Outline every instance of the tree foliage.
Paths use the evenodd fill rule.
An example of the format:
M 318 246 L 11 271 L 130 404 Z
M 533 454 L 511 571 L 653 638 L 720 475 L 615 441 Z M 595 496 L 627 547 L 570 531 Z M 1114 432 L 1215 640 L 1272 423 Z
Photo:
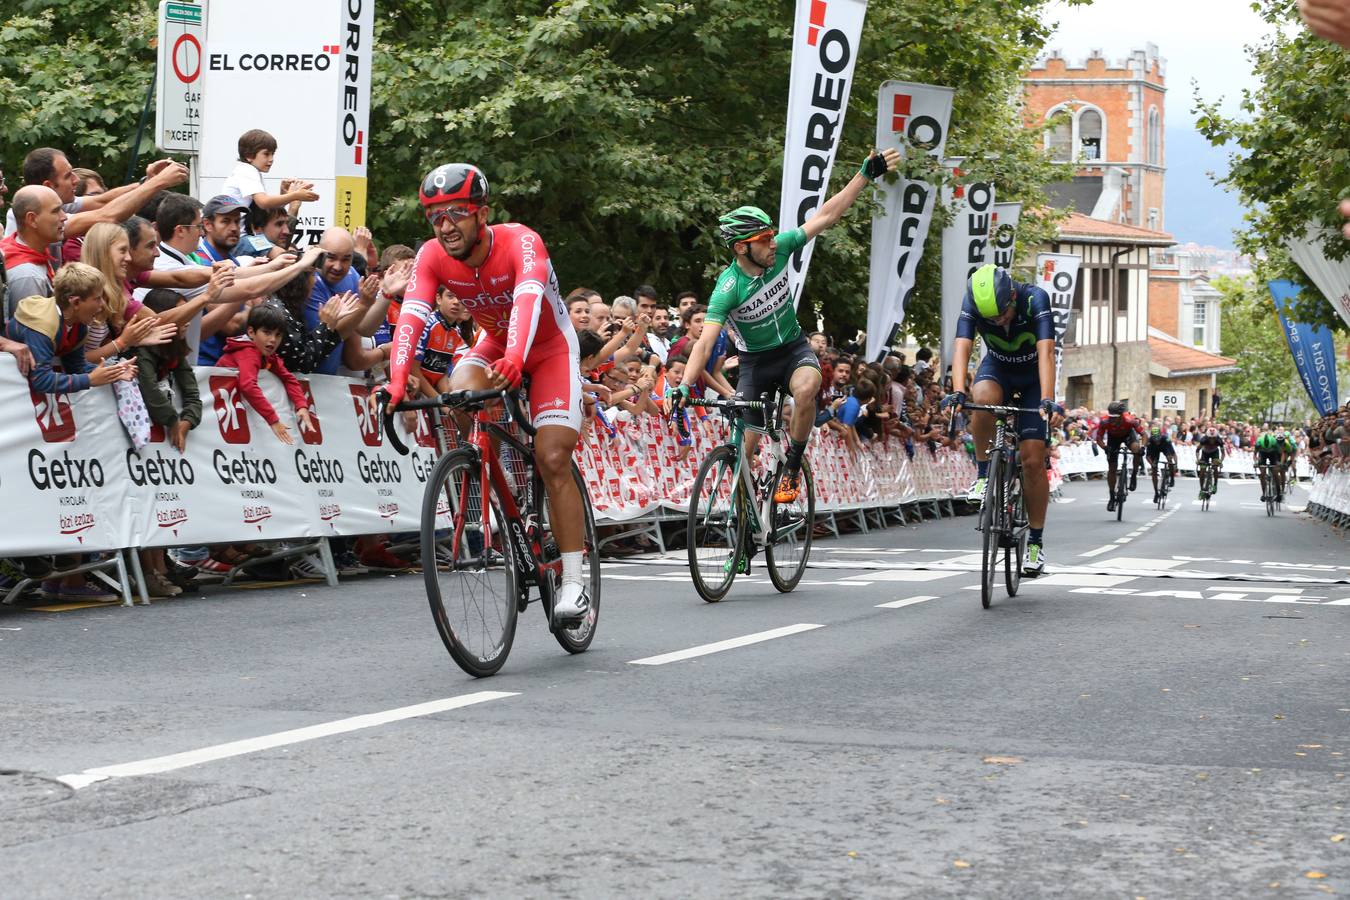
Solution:
M 1283 244 L 1288 237 L 1301 236 L 1310 225 L 1333 229 L 1323 248 L 1332 259 L 1344 258 L 1350 247 L 1340 236 L 1337 201 L 1350 195 L 1350 54 L 1306 30 L 1300 23 L 1295 0 L 1257 0 L 1252 5 L 1273 28 L 1267 37 L 1248 49 L 1261 89 L 1243 91 L 1240 116 L 1223 116 L 1217 104 L 1197 100 L 1198 128 L 1215 146 L 1230 146 L 1230 172 L 1217 182 L 1237 190 L 1247 207 L 1247 229 L 1238 235 L 1239 248 L 1260 260 L 1256 271 L 1261 280 L 1284 278 L 1307 285 L 1307 279 L 1289 258 Z M 1294 309 L 1298 319 L 1340 329 L 1347 327 L 1316 290 L 1305 290 Z
M 369 216 L 381 241 L 415 241 L 428 233 L 414 200 L 419 175 L 441 161 L 468 160 L 482 164 L 493 186 L 495 219 L 524 221 L 545 235 L 565 289 L 588 284 L 610 297 L 651 281 L 666 295 L 685 288 L 705 293 L 727 256 L 712 232 L 718 213 L 746 202 L 777 210 L 780 183 L 795 0 L 479 0 L 405 0 L 377 3 L 371 118 Z M 1044 184 L 1066 177 L 1021 123 L 1019 74 L 1040 51 L 1052 28 L 1045 20 L 1049 0 L 944 0 L 870 0 L 832 191 L 844 183 L 874 141 L 876 90 L 885 78 L 941 84 L 957 89 L 947 153 L 965 158 L 968 179 L 996 181 L 999 199 L 1024 201 L 1020 246 L 1029 247 L 1051 234 Z M 73 162 L 101 170 L 110 181 L 120 181 L 154 60 L 154 0 L 17 0 L 17 12 L 0 15 L 0 161 L 13 176 L 25 151 L 44 143 L 68 149 Z M 844 223 L 820 240 L 806 286 L 804 315 L 822 312 L 832 332 L 849 337 L 866 319 L 870 216 L 862 203 Z M 940 213 L 930 233 L 908 326 L 923 338 L 938 332 Z

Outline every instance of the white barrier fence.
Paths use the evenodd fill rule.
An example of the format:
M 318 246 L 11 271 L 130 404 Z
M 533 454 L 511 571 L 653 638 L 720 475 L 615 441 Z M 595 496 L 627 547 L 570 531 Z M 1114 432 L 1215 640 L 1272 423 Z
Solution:
M 203 422 L 187 436 L 186 452 L 180 454 L 157 427 L 148 446 L 135 451 L 117 416 L 113 391 L 105 386 L 74 394 L 34 394 L 7 355 L 0 363 L 0 404 L 12 411 L 0 428 L 0 483 L 12 514 L 0 520 L 0 556 L 19 556 L 128 548 L 353 535 L 419 529 L 423 485 L 437 454 L 425 419 L 409 444 L 413 452 L 406 458 L 390 448 L 365 402 L 370 389 L 361 382 L 317 375 L 301 379 L 318 427 L 302 435 L 279 381 L 268 372 L 259 377 L 266 396 L 289 427 L 296 444 L 285 445 L 239 395 L 235 370 L 200 368 L 196 373 L 203 404 Z
M 1061 444 L 1058 449 L 1060 453 L 1058 467 L 1064 476 L 1107 473 L 1108 469 L 1108 459 L 1106 453 L 1091 443 L 1082 442 L 1074 444 Z M 1250 450 L 1232 449 L 1223 460 L 1223 474 L 1227 476 L 1255 477 L 1255 454 Z M 1186 444 L 1174 444 L 1180 472 L 1195 473 L 1197 455 L 1195 446 Z M 1295 462 L 1298 478 L 1311 478 L 1313 474 L 1312 466 L 1304 455 L 1300 454 Z
M 1350 524 L 1350 469 L 1337 467 L 1327 469 L 1325 473 L 1314 477 L 1309 496 L 1308 511 L 1319 517 L 1340 525 Z

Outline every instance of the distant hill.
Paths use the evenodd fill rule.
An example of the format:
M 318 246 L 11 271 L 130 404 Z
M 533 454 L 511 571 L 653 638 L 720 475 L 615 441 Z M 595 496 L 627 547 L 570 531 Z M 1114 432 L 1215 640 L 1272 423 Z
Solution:
M 1243 209 L 1235 196 L 1216 186 L 1207 173 L 1224 174 L 1227 169 L 1227 151 L 1211 146 L 1207 140 L 1189 126 L 1166 129 L 1166 163 L 1165 230 L 1174 235 L 1180 243 L 1193 242 L 1225 248 L 1234 247 L 1233 231 L 1242 228 Z

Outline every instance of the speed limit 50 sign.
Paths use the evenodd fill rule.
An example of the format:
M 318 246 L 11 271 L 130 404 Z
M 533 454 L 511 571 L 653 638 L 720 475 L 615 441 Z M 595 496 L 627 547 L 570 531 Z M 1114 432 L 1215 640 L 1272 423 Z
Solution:
M 1185 398 L 1184 392 L 1178 391 L 1158 391 L 1155 395 L 1154 407 L 1158 409 L 1167 409 L 1179 411 L 1184 410 Z

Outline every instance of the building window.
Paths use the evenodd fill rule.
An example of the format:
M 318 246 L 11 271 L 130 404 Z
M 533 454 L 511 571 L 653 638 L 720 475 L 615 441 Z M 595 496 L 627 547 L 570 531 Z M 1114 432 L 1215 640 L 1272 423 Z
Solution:
M 1150 208 L 1148 215 L 1148 228 L 1155 231 L 1159 230 L 1160 224 L 1160 214 L 1158 208 Z
M 1161 165 L 1161 137 L 1160 114 L 1156 106 L 1149 109 L 1147 127 L 1147 153 L 1148 163 L 1154 165 Z
M 1065 162 L 1070 161 L 1073 136 L 1073 121 L 1067 109 L 1062 106 L 1051 110 L 1047 115 L 1047 120 L 1060 116 L 1058 123 L 1048 130 L 1046 137 L 1046 146 L 1055 162 Z
M 1078 116 L 1078 140 L 1080 148 L 1080 158 L 1085 161 L 1096 161 L 1102 159 L 1103 133 L 1103 121 L 1100 112 L 1093 109 L 1085 109 Z
M 1110 283 L 1109 270 L 1104 268 L 1093 267 L 1083 269 L 1080 277 L 1085 274 L 1090 280 L 1089 293 L 1090 303 L 1095 306 L 1102 306 L 1110 303 Z
M 1121 314 L 1128 314 L 1129 306 L 1130 269 L 1117 269 L 1116 275 L 1117 279 L 1116 290 L 1117 312 Z
M 1196 346 L 1206 346 L 1207 303 L 1196 303 L 1193 307 L 1193 316 L 1192 320 L 1193 328 L 1193 344 Z

